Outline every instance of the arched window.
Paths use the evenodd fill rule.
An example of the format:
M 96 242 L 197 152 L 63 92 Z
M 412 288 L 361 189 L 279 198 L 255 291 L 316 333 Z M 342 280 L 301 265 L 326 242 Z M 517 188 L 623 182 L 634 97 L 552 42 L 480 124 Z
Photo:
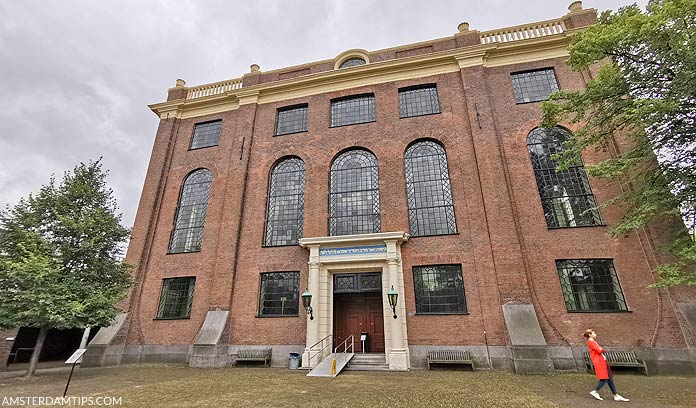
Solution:
M 362 65 L 366 64 L 366 62 L 363 58 L 357 57 L 354 57 L 347 59 L 340 64 L 339 68 L 345 68 Z
M 457 232 L 446 153 L 444 147 L 435 141 L 426 140 L 414 143 L 405 152 L 404 159 L 410 232 L 411 236 L 418 236 L 452 234 Z
M 333 236 L 340 235 L 363 234 L 380 232 L 379 180 L 377 160 L 371 152 L 360 149 L 355 149 L 344 152 L 337 157 L 332 164 L 330 172 L 329 221 L 329 235 Z
M 196 252 L 201 250 L 201 245 L 210 189 L 212 178 L 210 171 L 206 169 L 198 169 L 189 174 L 185 180 L 181 190 L 173 228 L 171 235 L 169 249 L 169 253 Z
M 557 163 L 552 159 L 552 155 L 563 151 L 562 143 L 572 135 L 564 128 L 537 128 L 530 132 L 527 138 L 527 144 L 548 228 L 557 228 L 600 225 L 601 221 L 583 164 L 580 160 L 566 170 L 556 172 Z
M 295 156 L 281 161 L 274 166 L 270 177 L 265 238 L 264 245 L 269 246 L 276 246 L 297 244 L 302 235 L 304 211 L 305 167 L 304 162 Z

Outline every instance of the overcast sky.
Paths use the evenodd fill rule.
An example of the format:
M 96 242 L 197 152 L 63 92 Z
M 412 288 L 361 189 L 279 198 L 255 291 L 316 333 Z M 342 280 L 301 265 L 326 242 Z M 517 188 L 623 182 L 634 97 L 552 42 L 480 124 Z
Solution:
M 327 1 L 269 0 L 247 1 L 203 0 L 121 0 L 117 1 L 73 0 L 0 0 L 0 208 L 12 205 L 47 182 L 54 172 L 59 178 L 76 164 L 103 156 L 104 167 L 110 171 L 108 182 L 113 189 L 123 215 L 123 225 L 132 226 L 158 122 L 146 105 L 165 100 L 167 90 L 181 77 L 189 86 L 239 77 L 248 71 L 251 63 L 259 64 L 262 71 L 331 58 L 348 49 L 361 48 L 370 51 L 452 35 L 460 22 L 469 21 L 471 29 L 488 30 L 560 17 L 566 13 L 571 0 L 483 1 L 457 0 L 357 0 Z M 585 0 L 584 8 L 613 9 L 635 2 L 630 0 Z M 644 7 L 646 0 L 637 2 Z

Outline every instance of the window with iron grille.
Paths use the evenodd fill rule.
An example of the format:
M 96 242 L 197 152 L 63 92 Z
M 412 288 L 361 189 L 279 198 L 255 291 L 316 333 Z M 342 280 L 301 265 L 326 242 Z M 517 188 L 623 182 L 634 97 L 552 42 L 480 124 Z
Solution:
M 195 282 L 195 277 L 183 277 L 177 278 L 162 279 L 163 281 L 156 319 L 182 319 L 189 318 L 192 304 Z
M 195 149 L 219 145 L 218 144 L 221 131 L 221 120 L 195 124 L 193 133 L 190 145 L 190 149 Z
M 628 310 L 612 260 L 608 259 L 572 259 L 570 260 L 556 260 L 557 269 L 566 306 L 569 312 L 619 312 Z
M 305 169 L 304 163 L 300 158 L 292 157 L 283 160 L 276 164 L 272 171 L 269 186 L 269 195 L 267 211 L 265 238 L 264 245 L 269 246 L 295 245 L 302 236 L 304 211 Z
M 426 140 L 414 143 L 407 150 L 404 156 L 409 223 L 411 236 L 419 236 L 453 234 L 457 231 L 446 153 L 443 146 L 434 141 Z
M 562 143 L 571 136 L 567 130 L 558 128 L 536 128 L 528 135 L 527 144 L 546 221 L 548 228 L 559 228 L 601 225 L 600 215 L 582 162 L 580 161 L 565 170 L 557 171 L 557 163 L 552 159 L 552 155 L 563 152 Z
M 513 88 L 517 104 L 524 103 L 533 102 L 546 100 L 551 94 L 559 89 L 553 69 L 538 70 L 511 74 Z
M 461 265 L 431 265 L 427 266 L 414 266 L 413 269 L 416 309 L 416 314 L 463 314 L 467 313 L 467 307 L 461 268 Z
M 437 92 L 437 87 L 433 84 L 412 87 L 399 89 L 400 113 L 401 118 L 433 114 L 440 113 L 440 107 Z
M 271 273 L 261 273 L 261 284 L 259 302 L 259 316 L 297 316 L 299 304 L 299 286 L 300 272 L 273 272 Z
M 169 253 L 174 253 L 195 252 L 200 251 L 211 183 L 213 177 L 208 169 L 199 169 L 189 174 L 184 183 L 181 190 L 173 228 L 171 235 L 169 249 Z
M 375 98 L 373 94 L 354 96 L 347 98 L 336 99 L 331 101 L 331 127 L 335 127 L 354 124 L 373 122 L 376 120 Z
M 366 62 L 364 59 L 357 57 L 347 59 L 340 64 L 339 68 L 345 68 L 362 65 L 366 64 Z
M 276 129 L 275 134 L 276 136 L 301 132 L 306 132 L 308 129 L 308 104 L 282 108 L 277 111 Z
M 377 159 L 371 152 L 359 149 L 347 151 L 339 155 L 331 165 L 330 176 L 329 217 L 329 236 L 343 235 L 376 233 L 380 232 L 379 180 Z

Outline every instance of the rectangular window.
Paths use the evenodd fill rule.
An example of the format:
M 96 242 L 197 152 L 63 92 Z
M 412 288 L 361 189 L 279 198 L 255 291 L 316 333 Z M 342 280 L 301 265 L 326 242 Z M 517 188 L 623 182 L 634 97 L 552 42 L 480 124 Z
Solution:
M 331 101 L 331 127 L 335 127 L 347 125 L 371 122 L 376 121 L 376 111 L 374 94 L 369 94 L 365 95 L 353 96 L 346 98 L 336 99 Z
M 431 265 L 429 266 L 413 266 L 413 273 L 416 307 L 416 314 L 463 314 L 467 313 L 467 309 L 461 265 Z
M 412 87 L 399 89 L 400 115 L 401 118 L 433 114 L 440 113 L 440 107 L 438 98 L 436 85 L 432 84 L 420 85 L 416 87 Z
M 190 146 L 190 150 L 218 145 L 218 143 L 221 131 L 221 120 L 195 124 Z
M 306 132 L 308 129 L 308 104 L 286 107 L 278 109 L 277 114 L 276 127 L 275 134 L 276 136 L 301 132 Z
M 299 286 L 300 272 L 273 272 L 261 274 L 261 284 L 259 300 L 259 316 L 297 316 L 299 304 Z
M 184 277 L 182 278 L 171 278 L 163 280 L 162 288 L 157 313 L 157 319 L 182 319 L 189 318 L 192 304 L 195 281 L 195 277 Z
M 559 89 L 553 69 L 549 68 L 539 70 L 515 73 L 511 74 L 513 87 L 517 104 L 547 100 L 551 94 Z
M 566 305 L 569 312 L 619 312 L 628 310 L 614 267 L 612 259 L 572 259 L 570 260 L 556 260 L 556 264 Z

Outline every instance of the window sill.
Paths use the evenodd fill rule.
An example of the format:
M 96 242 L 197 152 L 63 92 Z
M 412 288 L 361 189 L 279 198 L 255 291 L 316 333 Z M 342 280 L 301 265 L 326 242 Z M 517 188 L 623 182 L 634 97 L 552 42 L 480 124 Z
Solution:
M 405 116 L 400 116 L 400 119 L 404 119 L 416 117 L 427 116 L 437 115 L 442 113 L 441 111 L 439 112 L 425 113 L 421 114 Z
M 454 233 L 439 234 L 427 235 L 413 235 L 409 236 L 409 239 L 414 238 L 426 238 L 430 237 L 449 236 L 453 236 L 460 235 L 459 231 Z
M 633 313 L 633 311 L 631 310 L 596 310 L 598 311 L 590 310 L 585 311 L 581 310 L 577 310 L 579 311 L 567 311 L 567 313 Z
M 190 320 L 190 316 L 185 316 L 187 317 L 157 317 L 152 320 Z
M 274 245 L 261 245 L 262 248 L 272 248 L 289 247 L 293 247 L 298 246 L 299 248 L 299 243 L 294 243 L 296 244 L 292 244 Z
M 278 134 L 274 134 L 273 137 L 277 137 L 289 135 L 304 133 L 308 133 L 308 130 L 301 130 L 303 131 L 298 131 L 286 133 Z
M 282 318 L 297 317 L 301 316 L 299 314 L 296 314 L 292 315 L 257 315 L 254 317 L 259 318 Z
M 420 316 L 425 316 L 436 315 L 440 316 L 453 315 L 468 315 L 471 313 L 467 312 L 444 312 L 442 313 L 416 313 L 413 315 Z
M 205 146 L 193 148 L 189 147 L 189 151 L 199 150 L 213 147 L 217 147 L 220 145 L 218 144 L 214 144 L 216 145 Z
M 166 255 L 170 255 L 185 254 L 195 253 L 199 253 L 201 252 L 200 248 L 199 250 L 195 251 L 176 252 L 167 252 Z
M 566 226 L 568 227 L 548 227 L 547 225 L 547 230 L 560 230 L 569 229 L 584 228 L 603 227 L 607 227 L 608 225 L 603 223 L 602 224 L 590 225 Z

